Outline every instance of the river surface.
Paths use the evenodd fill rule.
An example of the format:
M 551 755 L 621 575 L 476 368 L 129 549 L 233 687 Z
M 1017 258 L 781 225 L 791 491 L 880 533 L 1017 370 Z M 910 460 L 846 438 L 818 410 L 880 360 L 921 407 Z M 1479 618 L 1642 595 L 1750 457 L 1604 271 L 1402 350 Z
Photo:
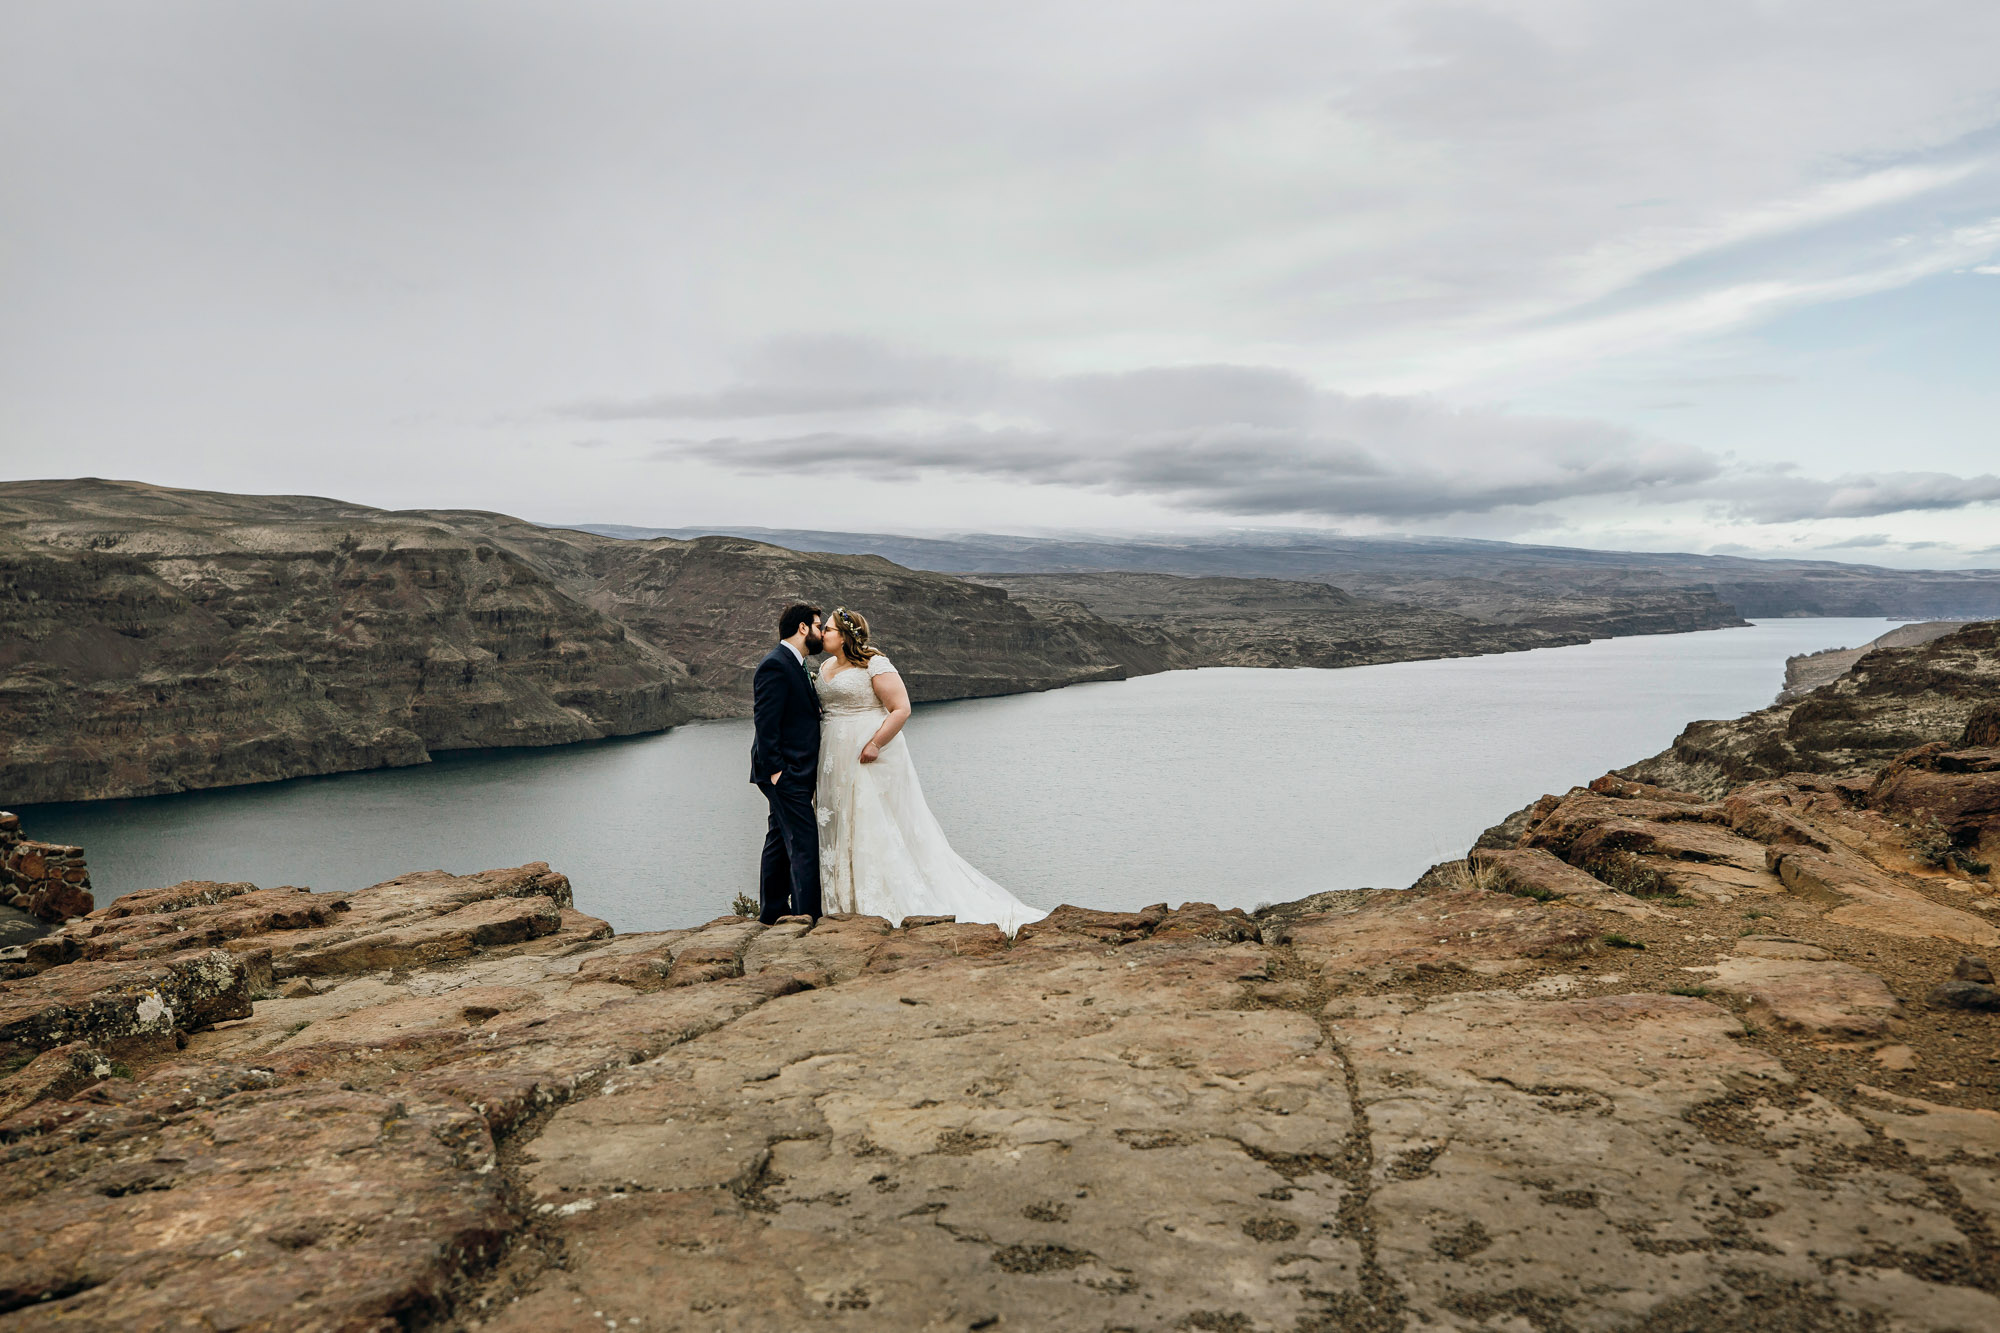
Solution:
M 1546 791 L 1559 791 L 1664 749 L 1690 719 L 1741 716 L 1773 701 L 1789 654 L 1864 644 L 1893 625 L 1875 619 L 1780 619 L 1732 630 L 1626 638 L 1513 654 L 1330 670 L 1205 669 L 1035 694 L 920 706 L 905 733 L 931 804 L 961 852 L 1033 905 L 1070 902 L 1115 910 L 1192 899 L 1248 908 L 1329 889 L 1406 886 L 1434 862 L 1461 856 L 1480 831 Z M 351 889 L 431 866 L 461 872 L 544 859 L 572 877 L 578 907 L 625 931 L 682 927 L 725 913 L 738 891 L 753 894 L 766 806 L 747 781 L 748 721 L 695 724 L 652 736 L 558 748 L 448 755 L 428 765 L 152 798 L 22 808 L 30 836 L 85 846 L 100 906 L 123 893 L 193 878 Z

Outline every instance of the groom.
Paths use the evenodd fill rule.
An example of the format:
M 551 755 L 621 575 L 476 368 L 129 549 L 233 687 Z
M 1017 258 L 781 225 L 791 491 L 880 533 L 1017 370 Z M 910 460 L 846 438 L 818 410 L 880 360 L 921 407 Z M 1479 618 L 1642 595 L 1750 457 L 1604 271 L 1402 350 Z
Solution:
M 755 670 L 753 689 L 752 781 L 762 792 L 771 808 L 760 873 L 760 920 L 768 926 L 787 913 L 818 919 L 821 914 L 818 833 L 813 802 L 819 755 L 820 717 L 817 695 L 804 667 L 804 657 L 821 651 L 821 609 L 804 603 L 787 606 L 779 620 L 780 641 Z

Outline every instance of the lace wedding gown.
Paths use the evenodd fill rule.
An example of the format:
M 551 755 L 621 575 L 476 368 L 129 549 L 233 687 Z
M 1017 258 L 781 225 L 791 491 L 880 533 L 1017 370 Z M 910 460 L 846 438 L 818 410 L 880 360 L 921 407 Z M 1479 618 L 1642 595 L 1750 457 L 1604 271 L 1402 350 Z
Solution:
M 891 739 L 873 764 L 860 764 L 859 755 L 887 714 L 874 692 L 873 677 L 895 671 L 886 656 L 877 655 L 865 669 L 849 666 L 833 672 L 834 658 L 822 663 L 818 674 L 822 727 L 815 807 L 819 826 L 822 899 L 824 911 L 877 915 L 896 923 L 910 915 L 955 915 L 958 921 L 995 923 L 1009 935 L 1046 912 L 1027 906 L 958 855 L 926 805 L 903 733 Z

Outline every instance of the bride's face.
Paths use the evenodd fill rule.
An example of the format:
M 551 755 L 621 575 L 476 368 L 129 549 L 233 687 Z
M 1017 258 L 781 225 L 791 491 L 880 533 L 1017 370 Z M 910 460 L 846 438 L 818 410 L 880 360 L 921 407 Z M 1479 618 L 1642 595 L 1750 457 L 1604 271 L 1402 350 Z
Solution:
M 828 622 L 821 631 L 822 649 L 829 654 L 838 654 L 841 650 L 844 641 L 844 637 L 838 627 L 833 622 Z

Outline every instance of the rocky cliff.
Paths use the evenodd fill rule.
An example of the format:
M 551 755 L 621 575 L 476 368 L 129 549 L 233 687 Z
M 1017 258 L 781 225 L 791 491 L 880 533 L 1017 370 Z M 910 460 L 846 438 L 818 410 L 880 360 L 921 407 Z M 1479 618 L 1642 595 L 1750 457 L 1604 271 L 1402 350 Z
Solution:
M 308 499 L 221 497 L 112 483 L 15 483 L 0 488 L 0 721 L 9 742 L 0 758 L 0 792 L 20 803 L 146 794 L 424 761 L 432 750 L 504 745 L 544 745 L 662 728 L 691 715 L 677 696 L 686 673 L 513 553 L 446 524 Z
M 799 552 L 731 536 L 622 542 L 583 532 L 544 528 L 502 515 L 440 511 L 434 518 L 480 532 L 531 560 L 593 606 L 687 666 L 691 686 L 684 697 L 699 716 L 724 717 L 748 714 L 752 670 L 772 644 L 776 618 L 786 603 L 804 598 L 827 608 L 848 604 L 867 615 L 875 640 L 894 650 L 914 700 L 930 701 L 1014 693 L 1165 670 L 1173 664 L 1159 646 L 1092 615 L 1046 614 L 991 587 L 935 573 L 905 569 L 879 557 Z
M 391 513 L 319 498 L 233 496 L 116 482 L 83 481 L 0 484 L 0 795 L 17 804 L 149 794 L 421 762 L 436 750 L 557 744 L 661 729 L 690 718 L 747 713 L 749 670 L 770 644 L 779 610 L 797 597 L 861 605 L 904 657 L 914 697 L 924 700 L 1016 692 L 1165 668 L 1159 650 L 1084 612 L 1039 616 L 995 589 L 866 557 L 808 556 L 734 538 L 636 543 L 540 528 L 501 515 L 452 511 Z
M 1174 667 L 1230 666 L 1328 668 L 1511 651 L 1588 642 L 1589 633 L 1483 621 L 1445 611 L 1358 597 L 1328 584 L 1268 579 L 1201 578 L 1149 573 L 1110 572 L 1063 574 L 974 574 L 966 577 L 1004 589 L 1015 599 L 1053 616 L 1062 604 L 1072 605 L 1156 643 L 1163 659 Z
M 1794 700 L 1837 680 L 1870 652 L 1880 648 L 1917 646 L 1953 632 L 1970 622 L 1960 620 L 1942 620 L 1900 625 L 1858 648 L 1834 648 L 1787 658 L 1784 685 L 1777 700 L 1781 703 Z
M 1738 719 L 1694 722 L 1687 727 L 1669 750 L 1622 771 L 1630 777 L 1712 795 L 1734 784 L 1799 772 L 1832 776 L 1854 775 L 1879 766 L 1902 752 L 1934 741 L 1972 746 L 2000 744 L 2000 621 L 1970 623 L 1937 638 L 1910 646 L 1871 648 L 1832 683 Z
M 1514 624 L 1605 635 L 1711 628 L 1737 623 L 1737 617 L 1825 616 L 1987 619 L 2000 614 L 2000 570 L 1900 570 L 1851 563 L 1579 549 L 1440 537 L 1351 537 L 1305 532 L 1238 532 L 1209 537 L 1141 539 L 1043 538 L 974 534 L 943 538 L 915 538 L 890 534 L 754 529 L 730 530 L 798 549 L 876 553 L 912 567 L 953 572 L 1053 573 L 1139 571 L 1206 577 L 1271 578 L 1329 583 L 1360 595 Z M 603 528 L 629 535 L 671 531 Z
M 541 864 L 462 877 L 427 871 L 348 895 L 199 882 L 134 894 L 0 958 L 1 1325 L 23 1329 L 976 1329 L 1797 1331 L 1973 1330 L 2000 1327 L 2000 998 L 1987 963 L 2000 949 L 2000 902 L 1988 864 L 2000 844 L 2000 750 L 1934 745 L 1868 773 L 1752 781 L 1713 800 L 1612 775 L 1538 804 L 1513 834 L 1405 890 L 1328 894 L 1250 914 L 1193 903 L 1120 914 L 1064 906 L 1017 937 L 945 919 L 716 920 L 695 929 L 626 936 L 575 910 L 568 880 Z
M 0 788 L 11 804 L 133 796 L 427 761 L 438 750 L 557 744 L 661 729 L 687 719 L 747 714 L 750 676 L 784 604 L 800 598 L 864 610 L 920 702 L 1011 693 L 1196 666 L 1341 666 L 1542 647 L 1614 632 L 1657 632 L 1740 623 L 1725 605 L 1678 591 L 1572 593 L 1527 605 L 1487 597 L 1469 612 L 1372 600 L 1321 583 L 1143 573 L 962 577 L 905 568 L 875 555 L 802 552 L 734 536 L 624 540 L 476 511 L 385 511 L 318 497 L 241 496 L 83 479 L 0 484 Z

